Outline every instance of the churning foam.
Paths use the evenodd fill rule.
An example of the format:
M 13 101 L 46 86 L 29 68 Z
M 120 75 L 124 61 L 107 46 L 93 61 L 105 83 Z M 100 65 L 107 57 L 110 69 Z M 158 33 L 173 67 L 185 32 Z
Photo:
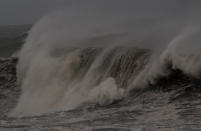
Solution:
M 158 78 L 164 77 L 168 76 L 171 72 L 173 70 L 179 69 L 180 70 L 185 74 L 190 76 L 195 77 L 200 79 L 201 75 L 201 51 L 200 53 L 201 45 L 201 31 L 198 29 L 193 28 L 189 28 L 184 31 L 184 32 L 180 34 L 172 40 L 165 50 L 157 57 L 154 54 L 153 57 L 150 61 L 145 68 L 138 76 L 129 87 L 128 92 L 136 88 L 142 88 L 146 87 L 150 84 L 154 84 Z

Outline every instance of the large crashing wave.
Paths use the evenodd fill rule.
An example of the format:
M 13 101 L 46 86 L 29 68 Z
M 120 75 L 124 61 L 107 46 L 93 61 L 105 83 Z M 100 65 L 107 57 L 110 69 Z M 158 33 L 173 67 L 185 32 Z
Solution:
M 19 100 L 19 102 L 16 108 L 13 112 L 13 114 L 18 116 L 29 115 L 35 115 L 48 112 L 73 109 L 79 106 L 84 103 L 98 103 L 102 105 L 111 104 L 114 100 L 118 100 L 124 97 L 126 88 L 147 62 L 151 52 L 144 50 L 132 48 L 119 48 L 112 48 L 107 50 L 94 48 L 79 49 L 75 49 L 71 51 L 64 56 L 61 57 L 57 57 L 49 55 L 43 55 L 35 56 L 35 58 L 32 58 L 31 63 L 28 68 L 26 73 L 25 71 L 22 77 L 18 77 L 23 81 L 20 81 L 22 86 L 22 94 Z
M 199 29 L 189 28 L 180 32 L 180 27 L 176 29 L 177 24 L 175 25 L 170 22 L 161 23 L 161 26 L 152 25 L 144 23 L 144 18 L 134 17 L 137 19 L 130 19 L 128 12 L 124 12 L 120 15 L 125 17 L 118 17 L 115 15 L 111 15 L 104 17 L 97 17 L 87 6 L 88 11 L 87 15 L 83 16 L 82 12 L 86 11 L 81 9 L 77 12 L 73 9 L 74 15 L 68 12 L 64 13 L 55 13 L 44 18 L 37 24 L 31 30 L 25 44 L 22 49 L 19 55 L 19 61 L 17 71 L 18 84 L 23 89 L 16 108 L 10 114 L 10 116 L 29 116 L 38 115 L 55 111 L 70 110 L 80 106 L 85 103 L 97 103 L 103 105 L 112 103 L 117 100 L 124 98 L 132 92 L 136 90 L 145 88 L 154 83 L 158 78 L 168 76 L 173 69 L 178 69 L 189 75 L 200 78 L 200 69 L 201 55 L 199 50 L 201 41 L 200 36 L 201 34 Z M 150 48 L 159 45 L 163 45 L 163 48 L 160 48 L 160 52 L 141 48 L 148 44 Z M 167 34 L 161 31 L 168 29 L 172 30 Z

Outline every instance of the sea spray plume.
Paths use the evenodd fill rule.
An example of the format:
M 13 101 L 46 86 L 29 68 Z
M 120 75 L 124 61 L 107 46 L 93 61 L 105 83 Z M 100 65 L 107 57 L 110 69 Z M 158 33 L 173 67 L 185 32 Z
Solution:
M 71 47 L 66 48 L 63 54 L 61 54 L 62 50 L 57 48 L 52 50 L 51 43 L 53 41 L 48 41 L 46 37 L 41 39 L 34 38 L 35 34 L 35 28 L 30 32 L 30 36 L 27 40 L 27 43 L 22 50 L 20 54 L 21 58 L 18 67 L 18 72 L 19 77 L 18 81 L 22 84 L 23 93 L 19 101 L 21 101 L 13 112 L 17 112 L 17 115 L 21 116 L 22 115 L 33 115 L 56 110 L 63 110 L 66 108 L 73 108 L 68 105 L 77 106 L 80 104 L 75 101 L 70 102 L 73 104 L 67 104 L 68 106 L 60 104 L 58 104 L 58 101 L 62 101 L 63 97 L 68 97 L 64 95 L 67 92 L 71 92 L 71 90 L 76 93 L 76 88 L 80 89 L 78 88 L 82 85 L 73 84 L 69 85 L 73 88 L 68 91 L 68 85 L 73 81 L 73 77 L 76 73 L 78 74 L 81 72 L 73 72 L 78 68 L 81 58 L 82 50 L 78 49 L 74 49 Z M 83 100 L 79 94 L 72 94 L 71 96 L 76 98 L 79 102 Z M 92 67 L 92 71 L 101 60 L 98 59 L 102 57 L 101 55 L 94 63 Z M 49 42 L 50 43 L 49 47 L 42 42 Z M 82 84 L 86 86 L 92 82 L 88 81 L 87 84 Z M 94 74 L 90 70 L 88 74 Z M 92 77 L 89 75 L 85 76 L 88 77 Z M 35 104 L 40 107 L 35 107 Z M 39 28 L 41 28 L 39 22 Z M 85 78 L 86 80 L 89 79 L 90 78 Z M 57 105 L 63 105 L 61 107 Z M 96 82 L 96 80 L 91 80 Z M 98 76 L 98 74 L 95 75 Z
M 74 70 L 78 70 L 81 58 L 86 51 L 75 49 L 85 46 L 89 44 L 93 47 L 95 45 L 99 47 L 96 43 L 105 38 L 100 36 L 107 36 L 111 34 L 121 34 L 121 30 L 117 29 L 115 25 L 111 24 L 117 19 L 111 18 L 114 20 L 105 23 L 101 21 L 103 19 L 96 19 L 92 16 L 85 16 L 87 21 L 82 20 L 80 24 L 80 17 L 82 18 L 79 13 L 72 17 L 71 14 L 64 14 L 62 11 L 45 17 L 35 25 L 29 33 L 29 37 L 26 39 L 26 43 L 20 53 L 20 58 L 18 66 L 18 82 L 22 89 L 22 94 L 16 107 L 11 114 L 11 116 L 16 116 L 33 115 L 60 110 L 70 109 L 78 106 L 89 98 L 83 99 L 82 94 L 79 90 L 84 91 L 84 98 L 92 89 L 95 93 L 94 87 L 97 87 L 103 81 L 105 66 L 101 74 L 98 74 L 100 70 L 98 69 L 104 58 L 103 55 L 99 55 L 93 63 L 94 57 L 89 63 L 89 71 L 85 71 L 87 76 L 83 75 L 84 79 L 81 78 L 80 82 L 76 81 L 78 75 L 81 73 Z M 116 40 L 117 36 L 111 40 L 105 40 L 100 44 L 116 44 L 121 39 Z M 113 83 L 114 90 L 117 86 L 111 77 L 108 81 L 105 77 L 106 83 Z M 92 24 L 87 24 L 89 20 L 93 21 Z M 98 39 L 94 39 L 90 42 L 91 38 L 100 38 Z M 79 86 L 85 86 L 82 90 Z M 89 55 L 98 55 L 89 53 Z M 82 42 L 86 40 L 86 44 Z M 106 53 L 104 50 L 102 54 Z M 67 97 L 70 99 L 66 101 Z M 87 70 L 86 68 L 81 70 Z M 75 19 L 70 19 L 75 17 Z

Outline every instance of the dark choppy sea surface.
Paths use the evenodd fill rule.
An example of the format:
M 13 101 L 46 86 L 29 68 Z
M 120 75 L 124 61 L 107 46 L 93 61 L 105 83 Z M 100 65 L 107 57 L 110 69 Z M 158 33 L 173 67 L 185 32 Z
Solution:
M 95 103 L 86 102 L 74 109 L 66 111 L 56 111 L 52 113 L 45 113 L 28 117 L 9 117 L 8 115 L 14 108 L 17 104 L 20 96 L 23 91 L 17 83 L 17 79 L 16 66 L 19 60 L 17 57 L 10 57 L 23 43 L 27 31 L 29 27 L 25 26 L 21 27 L 12 27 L 14 26 L 0 28 L 0 55 L 3 59 L 0 59 L 0 131 L 157 131 L 197 131 L 201 130 L 201 80 L 186 74 L 182 70 L 170 68 L 170 74 L 158 78 L 155 83 L 150 83 L 147 88 L 133 91 L 129 95 L 105 105 L 102 105 Z M 142 68 L 143 68 L 152 52 L 144 49 L 132 48 L 125 48 L 120 47 L 111 50 L 105 57 L 98 70 L 104 79 L 109 76 L 115 78 L 118 84 L 121 88 L 127 85 L 130 78 Z M 79 72 L 85 72 L 96 57 L 96 54 L 102 49 L 96 49 L 84 49 L 80 51 L 79 57 L 81 60 L 77 63 L 79 66 L 73 69 Z M 119 54 L 119 52 L 123 52 L 120 56 L 115 54 Z M 31 103 L 32 105 L 37 107 L 37 104 Z M 111 67 L 107 73 L 105 70 Z M 80 70 L 83 66 L 85 70 Z M 78 75 L 77 78 L 82 77 Z

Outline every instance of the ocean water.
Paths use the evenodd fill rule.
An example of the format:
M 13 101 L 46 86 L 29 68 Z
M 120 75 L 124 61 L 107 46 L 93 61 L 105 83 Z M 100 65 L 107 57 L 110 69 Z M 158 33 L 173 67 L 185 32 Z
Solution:
M 29 130 L 38 131 L 147 131 L 163 130 L 166 131 L 196 131 L 201 130 L 201 98 L 201 79 L 201 55 L 200 51 L 201 47 L 201 29 L 199 24 L 200 20 L 200 1 L 164 1 L 154 0 L 150 2 L 137 0 L 131 1 L 125 0 L 124 2 L 120 0 L 112 1 L 94 1 L 86 0 L 85 2 L 77 1 L 71 4 L 65 9 L 54 12 L 44 17 L 33 26 L 28 26 L 4 27 L 0 28 L 0 38 L 6 38 L 6 42 L 0 41 L 2 52 L 0 62 L 0 130 L 29 131 Z
M 201 106 L 200 96 L 201 98 L 201 92 L 200 88 L 201 84 L 200 80 L 185 74 L 180 70 L 171 70 L 171 73 L 167 76 L 158 78 L 155 84 L 150 84 L 147 88 L 133 91 L 128 95 L 121 98 L 113 97 L 120 94 L 114 94 L 117 89 L 111 89 L 115 83 L 124 89 L 128 79 L 132 77 L 138 67 L 133 55 L 131 55 L 137 52 L 140 53 L 138 57 L 146 57 L 151 54 L 147 50 L 135 49 L 128 49 L 132 52 L 126 52 L 121 59 L 117 59 L 112 69 L 108 73 L 112 75 L 116 82 L 112 79 L 108 79 L 97 88 L 106 88 L 107 92 L 102 97 L 100 94 L 93 97 L 94 100 L 84 102 L 75 108 L 73 109 L 62 109 L 62 107 L 54 112 L 53 108 L 46 108 L 49 103 L 43 106 L 39 106 L 47 113 L 42 113 L 37 110 L 38 105 L 33 102 L 34 97 L 28 95 L 27 100 L 32 102 L 27 111 L 27 105 L 23 103 L 26 110 L 20 114 L 17 112 L 11 115 L 16 115 L 21 117 L 8 116 L 18 102 L 18 99 L 23 90 L 16 85 L 16 67 L 17 59 L 13 58 L 1 60 L 0 68 L 1 70 L 1 82 L 0 113 L 1 111 L 0 129 L 4 131 L 10 130 L 19 131 L 37 130 L 46 131 L 73 131 L 71 130 L 79 131 L 83 130 L 90 131 L 118 131 L 165 130 L 187 131 L 191 130 L 194 131 L 201 129 L 200 121 L 201 122 L 200 110 Z M 65 106 L 70 106 L 67 99 Z M 99 93 L 103 93 L 101 89 L 99 89 Z M 137 58 L 141 61 L 144 59 Z M 33 108 L 36 110 L 29 110 Z M 138 65 L 141 66 L 142 62 Z M 38 99 L 42 101 L 42 98 Z M 62 102 L 62 99 L 58 100 Z M 112 92 L 107 91 L 112 90 Z

